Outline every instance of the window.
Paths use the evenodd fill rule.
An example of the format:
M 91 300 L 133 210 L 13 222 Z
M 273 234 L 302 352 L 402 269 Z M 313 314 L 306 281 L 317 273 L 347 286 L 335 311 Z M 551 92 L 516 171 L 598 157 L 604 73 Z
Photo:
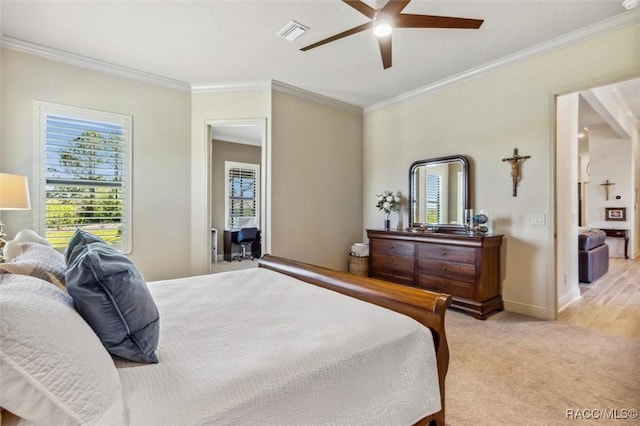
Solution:
M 252 218 L 256 226 L 258 226 L 259 220 L 259 193 L 260 189 L 259 178 L 260 165 L 255 164 L 241 163 L 225 161 L 225 175 L 227 178 L 227 184 L 225 188 L 225 218 L 229 229 L 235 229 L 240 227 L 241 218 Z
M 442 177 L 439 175 L 428 173 L 426 181 L 426 223 L 442 223 L 441 210 L 441 199 Z
M 40 119 L 41 167 L 41 196 L 44 202 L 41 212 L 41 223 L 45 236 L 54 247 L 65 247 L 76 229 L 80 228 L 99 236 L 122 252 L 131 252 L 131 187 L 130 183 L 131 169 L 130 155 L 131 145 L 131 117 L 49 104 L 39 104 Z

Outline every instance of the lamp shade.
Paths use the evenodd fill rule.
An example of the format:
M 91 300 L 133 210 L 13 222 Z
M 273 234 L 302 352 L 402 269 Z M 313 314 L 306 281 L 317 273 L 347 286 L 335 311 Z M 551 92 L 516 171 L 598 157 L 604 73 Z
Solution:
M 12 174 L 0 173 L 0 210 L 30 210 L 30 203 L 27 177 Z

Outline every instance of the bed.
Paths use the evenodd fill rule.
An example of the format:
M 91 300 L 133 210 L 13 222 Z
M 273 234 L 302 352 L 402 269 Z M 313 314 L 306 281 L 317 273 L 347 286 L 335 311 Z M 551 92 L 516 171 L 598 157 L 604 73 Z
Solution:
M 108 354 L 104 347 L 97 349 L 92 328 L 79 323 L 72 298 L 53 282 L 69 278 L 47 270 L 47 281 L 41 273 L 28 276 L 13 271 L 0 274 L 0 301 L 11 307 L 0 319 L 1 338 L 0 357 L 3 379 L 0 405 L 4 407 L 2 425 L 25 425 L 56 418 L 56 424 L 213 425 L 387 424 L 392 425 L 430 424 L 445 425 L 444 384 L 448 363 L 448 349 L 444 328 L 444 315 L 451 297 L 327 269 L 266 254 L 259 260 L 259 268 L 147 283 L 147 288 L 158 309 L 160 336 L 154 354 L 158 360 L 143 364 Z M 84 336 L 81 354 L 71 354 L 50 348 L 28 365 L 35 373 L 19 376 L 10 356 L 26 349 L 33 352 L 33 338 L 26 345 L 22 334 L 45 333 L 70 352 L 78 335 Z M 40 317 L 37 327 L 7 323 L 15 317 Z M 75 371 L 72 378 L 66 378 L 64 364 L 70 357 Z M 65 389 L 43 394 L 42 387 L 53 387 L 70 380 Z M 52 322 L 54 310 L 64 311 L 65 318 Z M 68 335 L 71 324 L 78 329 L 72 337 Z M 20 243 L 33 250 L 34 243 Z M 27 316 L 17 308 L 30 310 Z M 55 298 L 57 308 L 49 307 Z

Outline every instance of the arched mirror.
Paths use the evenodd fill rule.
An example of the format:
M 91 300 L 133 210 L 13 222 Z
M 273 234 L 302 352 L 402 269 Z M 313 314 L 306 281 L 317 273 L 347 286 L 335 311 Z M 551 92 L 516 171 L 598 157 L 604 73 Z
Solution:
M 409 226 L 419 228 L 431 227 L 444 228 L 464 228 L 464 210 L 470 208 L 469 195 L 469 161 L 463 156 L 457 155 L 417 161 L 412 164 L 409 171 Z

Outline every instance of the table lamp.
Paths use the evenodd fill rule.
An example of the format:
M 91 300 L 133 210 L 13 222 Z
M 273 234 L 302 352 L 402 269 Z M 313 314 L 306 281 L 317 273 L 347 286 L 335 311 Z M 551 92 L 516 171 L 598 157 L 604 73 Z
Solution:
M 0 173 L 0 212 L 6 210 L 30 210 L 30 205 L 27 177 L 4 173 Z M 4 226 L 0 216 L 0 262 L 4 261 L 3 253 L 6 242 L 4 239 Z

